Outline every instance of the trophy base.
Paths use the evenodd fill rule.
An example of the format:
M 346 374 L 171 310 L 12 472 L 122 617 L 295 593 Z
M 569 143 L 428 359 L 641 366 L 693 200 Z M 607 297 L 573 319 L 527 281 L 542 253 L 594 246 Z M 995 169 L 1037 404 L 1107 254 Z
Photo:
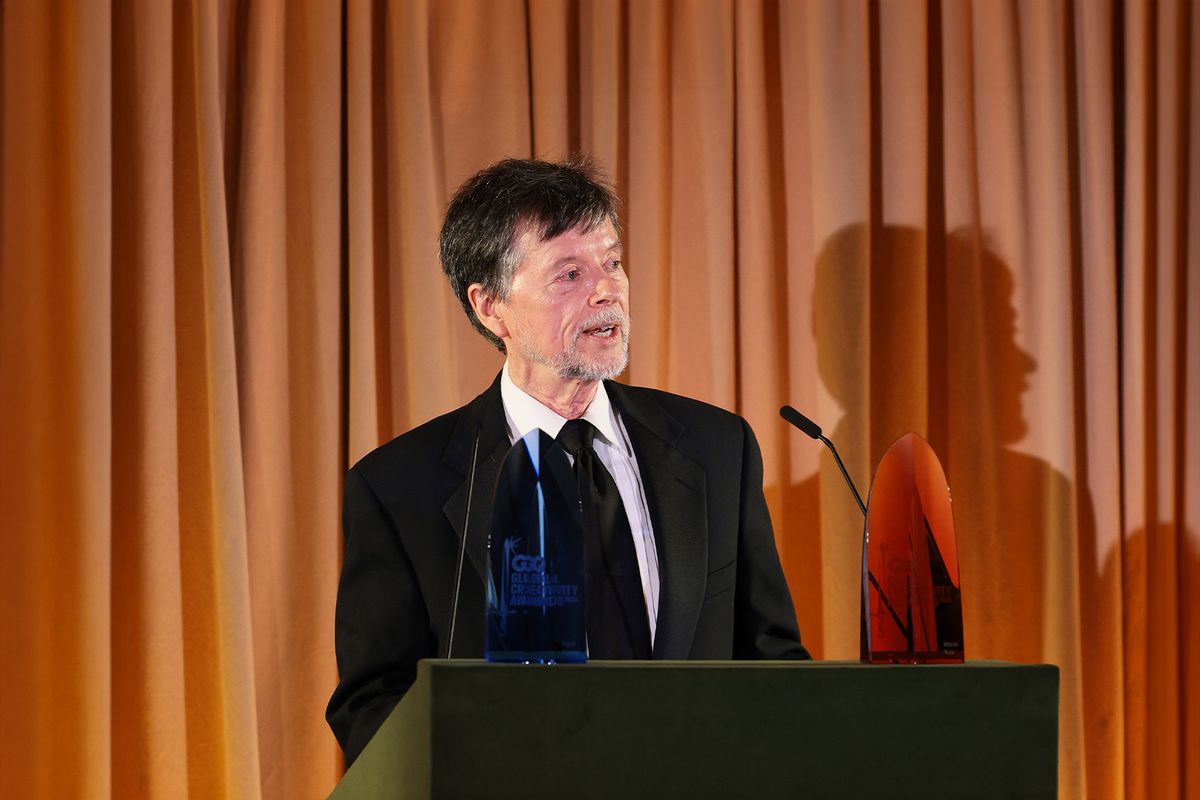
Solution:
M 490 651 L 486 653 L 486 661 L 493 663 L 539 664 L 543 665 L 560 664 L 579 664 L 586 663 L 587 659 L 586 652 L 575 650 L 569 651 Z
M 862 663 L 879 664 L 955 664 L 964 663 L 964 656 L 962 652 L 957 653 L 940 651 L 926 652 L 898 651 L 877 651 L 862 659 Z

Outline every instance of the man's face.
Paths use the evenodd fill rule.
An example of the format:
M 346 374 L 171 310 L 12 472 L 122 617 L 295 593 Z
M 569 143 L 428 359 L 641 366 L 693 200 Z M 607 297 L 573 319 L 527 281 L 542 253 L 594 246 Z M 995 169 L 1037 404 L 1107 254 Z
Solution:
M 585 233 L 576 228 L 543 242 L 535 230 L 527 228 L 517 237 L 517 252 L 521 254 L 508 297 L 495 305 L 508 333 L 504 338 L 511 368 L 538 380 L 567 379 L 594 381 L 612 378 L 624 370 L 628 359 L 629 318 L 628 313 L 628 281 L 621 263 L 621 243 L 609 220 Z

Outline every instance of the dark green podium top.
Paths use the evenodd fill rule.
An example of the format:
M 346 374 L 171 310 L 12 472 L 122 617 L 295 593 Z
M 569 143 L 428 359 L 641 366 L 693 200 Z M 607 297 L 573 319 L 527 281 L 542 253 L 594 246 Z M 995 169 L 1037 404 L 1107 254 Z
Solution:
M 1056 797 L 1058 670 L 1053 666 L 971 661 L 963 665 L 874 666 L 851 662 L 596 662 L 573 666 L 498 665 L 466 660 L 420 662 L 416 682 L 334 791 L 332 798 L 586 797 L 1049 798 Z

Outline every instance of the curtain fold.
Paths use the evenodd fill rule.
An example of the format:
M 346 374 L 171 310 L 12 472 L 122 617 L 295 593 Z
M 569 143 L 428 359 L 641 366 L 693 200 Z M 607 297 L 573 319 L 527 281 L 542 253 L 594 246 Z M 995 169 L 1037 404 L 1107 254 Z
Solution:
M 626 380 L 694 396 L 746 415 L 763 445 L 766 493 L 803 635 L 817 657 L 857 659 L 861 518 L 829 454 L 782 423 L 776 409 L 791 402 L 825 427 L 865 495 L 873 466 L 895 438 L 912 429 L 934 444 L 954 490 L 968 657 L 1056 663 L 1061 671 L 1059 791 L 1063 797 L 1200 797 L 1200 558 L 1200 17 L 1193 1 L 805 0 L 442 0 L 246 3 L 229 0 L 70 2 L 0 4 L 0 654 L 0 796 L 322 797 L 340 777 L 341 759 L 322 712 L 336 679 L 331 630 L 340 552 L 340 480 L 345 468 L 383 441 L 468 400 L 488 385 L 502 357 L 472 330 L 439 270 L 437 228 L 452 190 L 498 158 L 590 154 L 613 176 L 620 197 L 635 330 Z
M 107 15 L 98 7 L 58 9 L 40 4 L 27 4 L 3 10 L 3 161 L 0 172 L 5 187 L 0 202 L 0 359 L 0 502 L 5 511 L 0 599 L 7 619 L 0 629 L 0 715 L 5 721 L 0 753 L 3 781 L 19 766 L 22 785 L 47 794 L 55 786 L 79 796 L 90 786 L 108 787 L 111 780 L 109 722 L 113 708 L 110 687 L 114 674 L 111 640 L 112 542 L 112 395 L 110 246 L 113 205 L 108 189 L 113 173 L 109 75 L 113 56 Z M 31 720 L 18 737 L 9 733 L 15 720 Z M 43 755 L 53 752 L 72 768 L 67 772 Z M 62 53 L 63 42 L 77 43 Z
M 230 227 L 238 399 L 245 493 L 247 579 L 253 680 L 249 705 L 257 712 L 257 754 L 262 794 L 271 798 L 312 795 L 315 780 L 337 772 L 339 761 L 319 723 L 335 671 L 314 632 L 332 629 L 338 558 L 339 492 L 343 460 L 342 359 L 342 15 L 338 6 L 325 2 L 291 2 L 284 4 L 250 4 L 237 11 L 244 24 L 240 38 L 237 93 L 245 99 L 229 150 L 236 153 L 235 215 Z
M 1124 8 L 1124 101 L 1125 203 L 1122 209 L 1122 438 L 1123 452 L 1121 568 L 1124 586 L 1125 713 L 1127 787 L 1148 797 L 1200 792 L 1194 760 L 1184 746 L 1195 743 L 1196 721 L 1183 719 L 1189 703 L 1193 706 L 1197 679 L 1197 570 L 1200 565 L 1197 531 L 1200 521 L 1188 514 L 1187 495 L 1196 495 L 1198 476 L 1182 449 L 1200 419 L 1200 399 L 1185 393 L 1189 373 L 1195 372 L 1196 354 L 1187 326 L 1198 310 L 1189 304 L 1198 272 L 1189 215 L 1194 214 L 1194 162 L 1200 137 L 1188 123 L 1198 100 L 1196 12 L 1191 3 L 1164 3 Z
M 237 182 L 230 173 L 238 151 L 234 126 L 243 109 L 230 101 L 230 85 L 238 75 L 240 51 L 227 32 L 237 19 L 232 4 L 196 3 L 174 9 L 172 24 L 172 196 L 154 196 L 153 202 L 170 204 L 173 210 L 175 400 L 150 412 L 176 416 L 178 531 L 167 530 L 161 535 L 178 535 L 183 681 L 169 691 L 184 703 L 188 794 L 198 796 L 258 796 L 260 779 L 247 541 L 247 511 L 235 335 L 232 215 Z
M 112 749 L 125 756 L 112 759 L 112 796 L 187 796 L 187 710 L 182 691 L 184 668 L 183 598 L 181 574 L 178 419 L 177 413 L 175 223 L 172 199 L 175 179 L 172 56 L 173 11 L 169 5 L 151 4 L 135 13 L 128 5 L 112 9 L 113 164 L 112 203 L 120 212 L 113 217 L 112 436 L 113 509 L 112 582 L 113 651 L 120 659 L 112 681 Z

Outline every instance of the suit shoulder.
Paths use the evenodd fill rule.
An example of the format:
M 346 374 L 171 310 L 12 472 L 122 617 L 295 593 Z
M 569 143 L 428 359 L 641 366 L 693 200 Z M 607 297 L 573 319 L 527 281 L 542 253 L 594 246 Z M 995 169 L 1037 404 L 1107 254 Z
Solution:
M 439 462 L 454 432 L 460 423 L 460 419 L 469 407 L 465 406 L 428 421 L 390 440 L 363 456 L 351 469 L 357 472 L 370 482 L 380 476 L 395 474 L 397 470 L 419 464 L 431 464 Z
M 641 408 L 655 407 L 688 432 L 702 433 L 707 440 L 723 443 L 741 443 L 750 427 L 741 416 L 718 406 L 692 398 L 642 386 L 622 386 L 616 390 Z
M 618 391 L 624 392 L 645 402 L 653 402 L 685 425 L 698 424 L 739 427 L 744 424 L 743 418 L 735 413 L 703 401 L 653 388 L 625 385 L 621 385 Z

